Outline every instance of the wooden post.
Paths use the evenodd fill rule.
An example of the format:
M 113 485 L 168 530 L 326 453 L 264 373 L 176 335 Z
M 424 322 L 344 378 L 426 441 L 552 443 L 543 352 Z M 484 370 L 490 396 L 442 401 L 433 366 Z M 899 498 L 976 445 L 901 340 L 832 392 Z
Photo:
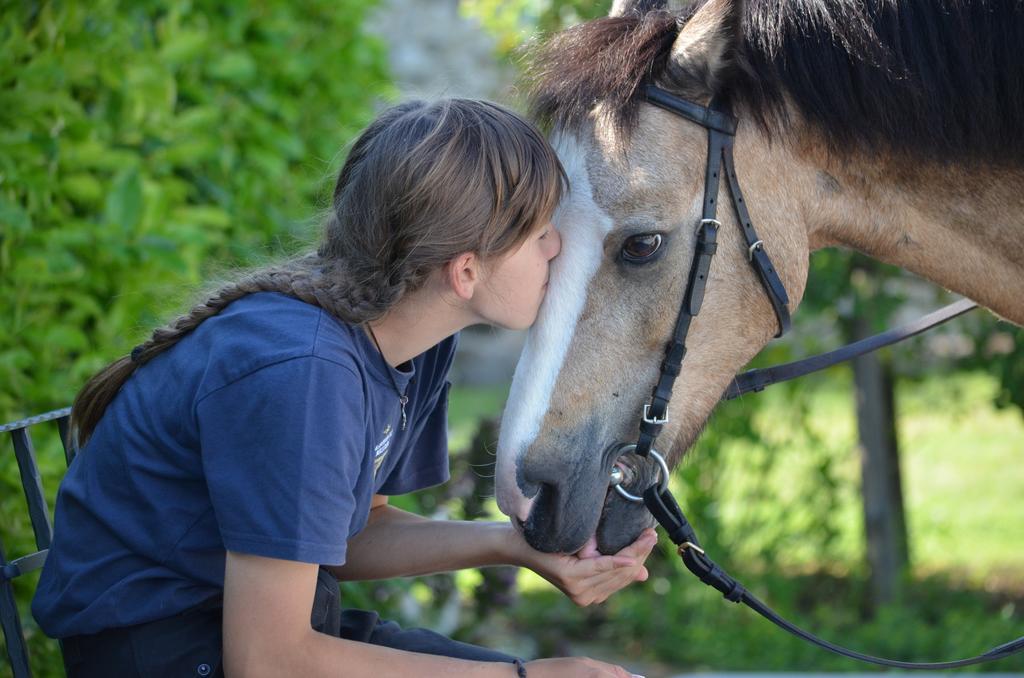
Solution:
M 890 365 L 875 352 L 853 361 L 859 441 L 862 471 L 862 492 L 867 559 L 870 571 L 871 609 L 897 600 L 902 592 L 902 585 L 909 566 L 908 542 L 897 443 L 893 377 Z M 859 313 L 852 321 L 853 339 L 859 339 L 871 334 L 870 322 Z

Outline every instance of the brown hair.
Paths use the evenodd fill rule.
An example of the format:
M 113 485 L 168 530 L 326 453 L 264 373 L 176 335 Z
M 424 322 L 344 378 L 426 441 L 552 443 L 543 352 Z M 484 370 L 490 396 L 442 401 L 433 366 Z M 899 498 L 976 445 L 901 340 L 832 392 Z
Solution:
M 322 308 L 343 321 L 358 325 L 379 318 L 406 293 L 419 288 L 431 273 L 462 252 L 475 252 L 485 260 L 516 250 L 539 223 L 549 218 L 567 186 L 567 178 L 553 150 L 531 124 L 513 112 L 488 102 L 450 98 L 432 103 L 410 101 L 385 110 L 356 140 L 340 172 L 318 250 L 274 266 L 258 269 L 220 287 L 188 312 L 153 332 L 151 338 L 95 375 L 78 394 L 72 408 L 72 430 L 79 447 L 88 440 L 109 403 L 136 369 L 167 349 L 207 319 L 245 295 L 263 291 L 281 292 Z

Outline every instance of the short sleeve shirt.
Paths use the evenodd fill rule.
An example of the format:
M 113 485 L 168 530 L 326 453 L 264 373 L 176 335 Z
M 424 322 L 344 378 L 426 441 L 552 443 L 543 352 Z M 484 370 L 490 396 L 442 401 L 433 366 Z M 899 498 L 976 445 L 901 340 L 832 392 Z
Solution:
M 33 613 L 48 636 L 64 637 L 150 621 L 172 615 L 222 594 L 226 550 L 318 564 L 344 564 L 347 540 L 365 527 L 373 494 L 407 493 L 447 481 L 447 378 L 457 339 L 452 336 L 398 369 L 388 366 L 362 328 L 345 324 L 321 309 L 279 293 L 257 293 L 238 300 L 139 369 L 126 382 L 71 465 L 59 491 L 55 511 L 54 540 L 33 601 Z M 402 428 L 398 388 L 408 395 L 406 428 Z

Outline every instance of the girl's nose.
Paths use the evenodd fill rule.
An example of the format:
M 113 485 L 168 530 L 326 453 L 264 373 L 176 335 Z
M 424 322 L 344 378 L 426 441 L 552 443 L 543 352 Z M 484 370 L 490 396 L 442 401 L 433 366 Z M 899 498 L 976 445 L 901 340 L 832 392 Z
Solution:
M 552 259 L 559 254 L 562 244 L 561 235 L 557 229 L 552 228 L 553 241 L 553 245 L 549 256 L 549 260 Z

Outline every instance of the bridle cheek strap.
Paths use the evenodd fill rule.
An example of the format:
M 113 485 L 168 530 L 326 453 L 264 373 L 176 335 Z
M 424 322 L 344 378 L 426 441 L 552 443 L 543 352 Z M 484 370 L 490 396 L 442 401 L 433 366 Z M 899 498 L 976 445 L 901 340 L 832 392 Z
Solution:
M 791 318 L 788 308 L 789 300 L 787 292 L 754 228 L 744 200 L 738 181 L 733 158 L 733 145 L 734 137 L 730 137 L 723 153 L 724 164 L 736 217 L 748 247 L 748 256 L 753 267 L 758 276 L 776 315 L 778 322 L 778 331 L 774 337 L 780 337 L 790 330 Z

